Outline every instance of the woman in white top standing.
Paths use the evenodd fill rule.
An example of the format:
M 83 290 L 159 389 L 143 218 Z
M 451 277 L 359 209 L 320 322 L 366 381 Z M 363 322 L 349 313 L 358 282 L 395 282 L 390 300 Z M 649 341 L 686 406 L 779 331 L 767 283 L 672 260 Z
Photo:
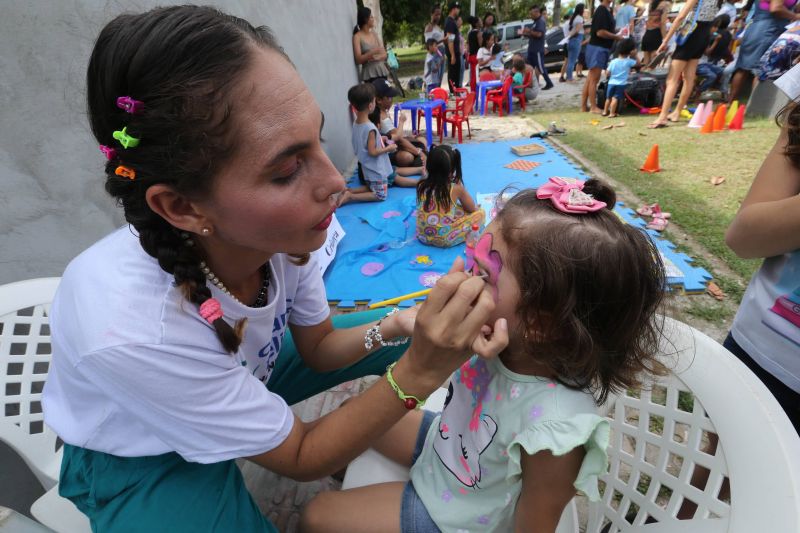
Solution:
M 105 157 L 102 175 L 108 192 L 122 209 L 128 224 L 93 245 L 68 265 L 51 307 L 53 356 L 42 400 L 45 421 L 64 441 L 59 491 L 89 517 L 94 531 L 277 532 L 248 494 L 235 459 L 244 457 L 274 472 L 304 481 L 338 471 L 433 391 L 475 350 L 490 355 L 505 346 L 505 322 L 496 323 L 491 337 L 480 333 L 495 304 L 481 277 L 468 277 L 459 263 L 434 288 L 415 319 L 413 310 L 391 314 L 380 321 L 335 329 L 331 320 L 321 273 L 309 253 L 322 245 L 345 182 L 322 149 L 323 113 L 269 30 L 207 7 L 176 6 L 117 16 L 99 33 L 87 71 L 88 118 Z M 388 375 L 335 412 L 307 424 L 295 416 L 288 405 L 361 374 Z M 403 337 L 413 332 L 410 345 Z
M 436 40 L 439 45 L 443 44 L 444 40 L 444 32 L 440 25 L 442 13 L 441 7 L 437 5 L 432 8 L 430 22 L 424 27 L 424 40 L 426 41 L 431 38 Z
M 362 6 L 357 13 L 357 24 L 353 32 L 353 51 L 356 64 L 361 66 L 360 81 L 369 82 L 379 78 L 387 78 L 390 73 L 386 65 L 387 53 L 378 36 L 374 31 L 375 21 L 370 9 Z

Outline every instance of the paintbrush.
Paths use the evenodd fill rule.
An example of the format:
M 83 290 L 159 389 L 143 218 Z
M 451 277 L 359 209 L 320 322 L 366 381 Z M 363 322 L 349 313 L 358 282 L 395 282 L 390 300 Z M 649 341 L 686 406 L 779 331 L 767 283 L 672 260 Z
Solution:
M 423 290 L 399 296 L 389 299 L 377 302 L 373 304 L 369 305 L 368 309 L 373 309 L 390 305 L 396 304 L 403 301 L 416 298 L 427 295 L 431 292 L 432 288 L 427 289 Z M 479 277 L 485 280 L 488 276 L 488 274 L 481 274 Z

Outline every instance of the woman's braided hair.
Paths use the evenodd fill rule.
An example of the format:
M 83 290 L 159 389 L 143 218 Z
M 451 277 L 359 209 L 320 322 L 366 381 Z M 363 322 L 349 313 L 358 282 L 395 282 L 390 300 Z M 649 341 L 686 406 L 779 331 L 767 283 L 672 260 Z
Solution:
M 151 184 L 166 184 L 189 199 L 201 198 L 209 193 L 213 176 L 234 152 L 230 125 L 233 105 L 229 97 L 231 88 L 237 78 L 248 66 L 256 47 L 274 50 L 286 57 L 267 27 L 255 28 L 245 21 L 208 7 L 176 6 L 154 9 L 142 14 L 122 14 L 107 24 L 96 41 L 87 72 L 88 110 L 92 131 L 99 143 L 115 148 L 116 158 L 107 162 L 105 188 L 123 209 L 125 218 L 136 230 L 143 249 L 158 261 L 161 268 L 172 275 L 186 298 L 198 306 L 212 297 L 199 263 L 202 259 L 199 248 L 149 207 L 145 195 Z M 244 320 L 232 327 L 221 317 L 212 323 L 225 350 L 234 354 L 242 340 Z M 124 94 L 144 103 L 143 110 L 133 115 L 116 106 L 116 99 Z M 141 140 L 137 146 L 125 148 L 113 138 L 113 132 L 127 126 L 127 133 Z M 135 180 L 116 175 L 115 171 L 120 164 L 135 170 Z

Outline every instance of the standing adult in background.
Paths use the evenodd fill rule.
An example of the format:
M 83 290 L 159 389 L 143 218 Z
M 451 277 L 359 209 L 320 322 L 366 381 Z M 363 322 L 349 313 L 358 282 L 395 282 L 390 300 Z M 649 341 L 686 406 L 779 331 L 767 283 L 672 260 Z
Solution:
M 475 93 L 477 81 L 477 54 L 482 45 L 482 22 L 480 18 L 474 16 L 470 16 L 467 21 L 472 25 L 467 37 L 467 46 L 468 50 L 467 61 L 469 65 L 469 76 L 470 90 Z
M 755 12 L 742 40 L 728 98 L 729 103 L 736 99 L 746 83 L 754 80 L 754 76 L 759 68 L 759 62 L 762 55 L 780 35 L 789 22 L 797 20 L 800 16 L 793 11 L 798 0 L 762 0 L 754 2 L 752 8 Z
M 646 31 L 646 17 L 644 17 L 644 9 L 640 7 L 636 9 L 636 14 L 634 20 L 634 29 L 632 37 L 638 48 L 641 50 L 642 42 L 644 35 Z
M 712 22 L 716 16 L 718 9 L 718 0 L 688 0 L 684 5 L 672 24 L 657 52 L 660 53 L 667 49 L 670 40 L 681 26 L 683 21 L 688 17 L 695 17 L 696 26 L 683 43 L 677 46 L 672 56 L 660 113 L 657 118 L 647 127 L 654 129 L 666 127 L 668 122 L 678 122 L 680 118 L 680 113 L 687 103 L 694 87 L 698 62 L 705 52 L 710 40 Z M 678 102 L 670 114 L 670 107 L 682 81 L 683 81 Z
M 603 110 L 597 106 L 596 92 L 602 71 L 607 67 L 614 41 L 624 39 L 615 33 L 615 21 L 610 8 L 611 0 L 603 0 L 597 7 L 592 17 L 590 39 L 585 52 L 586 66 L 589 70 L 581 95 L 581 111 L 586 112 L 591 110 L 592 113 L 601 114 Z
M 623 37 L 627 38 L 633 36 L 634 22 L 636 11 L 635 7 L 628 3 L 628 0 L 619 0 L 620 3 L 616 10 L 615 21 L 615 28 L 618 33 L 627 27 L 627 35 L 623 31 Z
M 668 15 L 671 9 L 671 3 L 667 0 L 652 0 L 650 4 L 645 25 L 645 32 L 642 40 L 643 66 L 648 67 L 655 56 L 655 53 L 661 45 L 667 32 Z
M 578 3 L 575 7 L 571 16 L 568 22 L 566 35 L 568 38 L 567 44 L 568 52 L 568 59 L 566 73 L 566 81 L 573 81 L 573 72 L 578 61 L 584 34 L 583 28 L 584 24 L 583 14 L 585 8 L 583 3 Z
M 379 37 L 373 30 L 375 23 L 371 10 L 365 6 L 357 11 L 357 24 L 354 29 L 352 42 L 355 61 L 357 65 L 361 65 L 360 80 L 368 83 L 379 78 L 386 79 L 390 74 L 385 62 L 387 54 Z
M 498 33 L 496 27 L 496 18 L 493 12 L 486 12 L 483 18 L 483 31 L 484 33 L 488 32 L 493 34 L 497 39 Z
M 431 18 L 429 23 L 424 27 L 424 40 L 432 39 L 436 40 L 437 44 L 444 44 L 444 32 L 440 25 L 442 13 L 440 6 L 436 5 L 431 10 Z
M 731 0 L 725 0 L 717 13 L 717 17 L 724 15 L 728 16 L 730 21 L 732 22 L 736 20 L 737 13 L 737 9 L 734 2 Z
M 445 21 L 444 27 L 448 72 L 448 79 L 452 82 L 455 87 L 461 87 L 461 60 L 460 35 L 457 24 L 457 18 L 460 12 L 460 3 L 456 1 L 451 1 L 448 5 L 448 16 Z
M 545 66 L 544 59 L 546 23 L 542 14 L 542 8 L 535 4 L 530 10 L 530 16 L 533 21 L 531 25 L 526 26 L 522 31 L 522 35 L 528 38 L 527 62 L 535 68 L 538 74 L 542 75 L 546 84 L 541 90 L 548 90 L 552 88 L 553 84 L 549 77 Z
M 458 31 L 457 37 L 459 41 L 459 47 L 460 51 L 459 58 L 460 67 L 459 78 L 459 87 L 463 82 L 463 76 L 466 70 L 467 62 L 467 55 L 468 51 L 466 42 L 461 31 L 463 26 L 463 18 L 459 15 L 456 20 Z

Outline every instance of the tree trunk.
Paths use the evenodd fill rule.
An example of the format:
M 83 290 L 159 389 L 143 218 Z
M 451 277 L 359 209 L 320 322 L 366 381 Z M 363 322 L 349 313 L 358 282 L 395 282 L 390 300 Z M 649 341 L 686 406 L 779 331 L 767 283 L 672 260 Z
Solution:
M 553 20 L 552 22 L 553 26 L 560 25 L 561 23 L 561 0 L 553 0 Z
M 374 30 L 383 42 L 382 28 L 383 20 L 381 11 L 380 0 L 363 0 L 364 7 L 366 7 L 370 9 L 375 20 L 375 25 Z

